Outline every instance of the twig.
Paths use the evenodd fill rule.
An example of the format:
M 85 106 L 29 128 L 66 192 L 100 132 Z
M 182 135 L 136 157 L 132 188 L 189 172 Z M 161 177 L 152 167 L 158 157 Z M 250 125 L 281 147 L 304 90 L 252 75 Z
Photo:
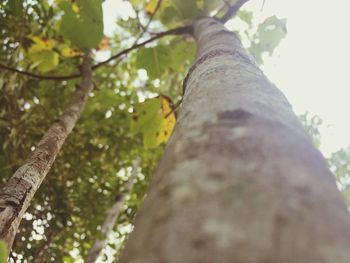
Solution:
M 135 10 L 136 16 L 137 22 L 138 20 L 138 25 L 141 29 L 145 31 L 145 26 L 142 25 L 139 15 L 140 10 Z
M 158 0 L 156 7 L 154 11 L 150 17 L 146 25 L 144 26 L 142 26 L 142 31 L 136 39 L 134 44 L 137 44 L 138 40 L 143 36 L 146 31 L 147 33 L 148 28 L 156 14 L 160 8 L 161 4 L 162 4 L 162 0 Z
M 65 80 L 77 78 L 81 76 L 81 74 L 79 73 L 74 74 L 65 76 L 47 76 L 34 73 L 22 70 L 21 70 L 7 66 L 1 63 L 0 64 L 0 68 L 13 72 L 21 74 L 27 76 L 39 79 L 54 80 Z
M 172 108 L 172 110 L 168 113 L 166 114 L 165 119 L 166 119 L 173 113 L 177 111 L 183 100 L 183 98 L 181 98 Z

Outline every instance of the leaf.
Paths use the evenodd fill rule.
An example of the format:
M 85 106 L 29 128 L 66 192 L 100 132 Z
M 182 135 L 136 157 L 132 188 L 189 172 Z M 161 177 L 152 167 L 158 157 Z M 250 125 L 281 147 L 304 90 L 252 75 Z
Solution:
M 59 49 L 62 56 L 65 57 L 74 57 L 80 55 L 82 55 L 82 53 L 75 50 L 67 46 L 61 46 Z
M 161 78 L 163 74 L 167 72 L 170 68 L 176 72 L 182 71 L 193 62 L 195 54 L 195 46 L 194 42 L 190 42 L 183 39 L 175 39 L 166 46 L 164 45 L 159 45 L 155 47 L 149 48 L 145 48 L 139 51 L 136 57 L 136 68 L 142 68 L 146 70 L 149 77 L 151 79 Z
M 238 17 L 243 21 L 248 24 L 249 28 L 253 27 L 252 26 L 253 13 L 250 11 L 243 10 L 239 10 L 237 14 L 237 18 Z
M 43 50 L 43 51 L 32 53 L 28 53 L 28 57 L 33 63 L 30 68 L 37 68 L 40 72 L 45 73 L 46 73 L 52 70 L 58 65 L 59 61 L 59 55 L 57 52 L 50 50 Z
M 172 3 L 179 15 L 182 20 L 187 20 L 192 19 L 198 17 L 201 13 L 196 3 L 196 1 L 180 0 L 172 0 Z
M 168 6 L 164 8 L 161 8 L 162 11 L 160 13 L 160 19 L 162 23 L 169 26 L 172 25 L 171 23 L 176 20 L 177 15 L 178 17 L 177 10 L 172 6 Z
M 23 16 L 23 0 L 13 0 L 9 1 L 9 8 L 12 13 L 16 16 L 21 17 Z
M 145 147 L 150 148 L 154 148 L 162 143 L 167 141 L 171 135 L 176 122 L 176 118 L 175 113 L 172 112 L 172 104 L 171 99 L 163 95 L 158 96 L 158 97 L 146 100 L 145 102 L 137 104 L 134 110 L 133 116 L 134 122 L 133 120 L 131 128 L 134 133 L 142 133 Z
M 257 33 L 253 37 L 252 43 L 249 49 L 250 53 L 252 53 L 260 65 L 262 62 L 262 53 L 266 52 L 272 55 L 274 50 L 278 45 L 283 38 L 285 37 L 287 32 L 286 27 L 286 19 L 279 19 L 275 16 L 273 16 L 268 18 L 262 23 L 258 27 Z
M 100 51 L 106 50 L 111 47 L 110 46 L 109 38 L 105 36 L 103 36 L 103 37 L 98 45 L 97 50 Z
M 69 1 L 65 0 L 59 3 L 61 8 L 64 12 L 61 23 L 60 31 L 64 37 L 70 40 L 74 44 L 79 47 L 83 49 L 87 49 L 96 47 L 99 43 L 103 36 L 103 18 L 102 5 L 101 0 L 78 0 L 72 5 Z
M 162 74 L 166 72 L 167 68 L 167 64 L 168 65 L 172 63 L 171 49 L 167 46 L 160 45 L 150 48 L 145 48 L 139 51 L 136 58 L 136 68 L 142 68 L 146 70 L 148 75 L 150 79 L 160 78 Z
M 31 68 L 37 68 L 40 72 L 44 73 L 48 72 L 52 70 L 58 65 L 59 61 L 59 54 L 56 52 L 52 50 L 54 45 L 54 40 L 45 38 L 43 38 L 36 36 L 29 37 L 34 43 L 32 44 L 27 53 L 28 57 L 28 58 L 31 62 L 32 63 Z
M 210 13 L 218 8 L 222 7 L 224 3 L 222 0 L 190 0 L 192 1 L 186 0 L 166 0 L 162 2 L 159 17 L 162 23 L 168 26 L 173 26 L 176 24 L 182 24 L 195 19 L 199 17 L 204 16 L 210 15 Z M 152 7 L 156 5 L 157 0 L 152 0 L 148 3 Z
M 50 50 L 52 49 L 54 45 L 54 41 L 53 39 L 49 39 L 44 37 L 34 36 L 28 36 L 28 38 L 32 40 L 34 43 L 31 47 L 32 50 L 37 51 L 46 50 Z
M 4 241 L 0 240 L 0 263 L 6 263 L 7 261 L 8 252 L 7 247 Z
M 195 52 L 196 46 L 194 42 L 192 41 L 186 41 L 185 39 L 177 38 L 170 42 L 169 46 L 172 51 L 171 54 L 171 59 L 168 63 L 172 63 L 168 65 L 175 71 L 183 70 L 185 65 L 189 66 L 193 63 L 195 56 Z
M 145 6 L 145 11 L 148 16 L 151 16 L 154 12 L 157 6 L 157 2 L 155 1 L 152 1 L 148 2 Z

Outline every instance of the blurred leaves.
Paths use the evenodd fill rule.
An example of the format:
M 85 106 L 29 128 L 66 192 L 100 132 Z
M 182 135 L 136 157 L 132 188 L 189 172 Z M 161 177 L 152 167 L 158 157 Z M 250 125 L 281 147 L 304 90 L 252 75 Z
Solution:
M 195 51 L 194 43 L 192 42 L 177 40 L 175 40 L 166 45 L 160 44 L 154 47 L 144 48 L 140 50 L 137 54 L 135 66 L 139 69 L 145 69 L 150 79 L 160 78 L 167 72 L 171 69 L 175 71 L 184 70 L 184 65 L 188 65 L 192 62 L 194 57 Z
M 341 149 L 333 153 L 332 154 L 328 160 L 329 164 L 330 164 L 330 168 L 335 175 L 338 183 L 338 186 L 342 193 L 349 207 L 350 207 L 350 149 L 349 147 L 347 148 Z
M 68 39 L 75 45 L 83 49 L 94 48 L 98 45 L 103 36 L 103 23 L 102 4 L 101 0 L 78 0 L 73 3 L 67 0 L 61 0 L 60 5 L 61 8 L 64 12 L 61 23 L 60 31 L 64 37 Z
M 322 119 L 316 115 L 312 116 L 310 116 L 310 114 L 306 112 L 305 114 L 299 115 L 299 119 L 301 123 L 306 131 L 311 137 L 315 146 L 318 148 L 320 147 L 321 143 L 321 136 L 319 128 L 323 123 Z
M 257 32 L 253 36 L 251 40 L 251 45 L 248 50 L 253 54 L 259 64 L 263 63 L 262 54 L 266 52 L 271 55 L 282 39 L 286 36 L 287 32 L 286 25 L 286 19 L 279 19 L 275 16 L 273 16 L 268 18 L 262 23 L 258 27 Z M 249 23 L 249 18 L 245 17 L 247 22 Z
M 337 185 L 348 205 L 350 208 L 350 147 L 346 148 L 343 148 L 331 154 L 331 156 L 327 159 L 330 169 L 336 177 Z M 321 136 L 320 129 L 323 123 L 322 119 L 316 115 L 313 116 L 308 113 L 305 113 L 299 116 L 300 121 L 306 131 L 311 137 L 316 147 L 319 148 L 321 144 Z
M 0 263 L 6 263 L 7 261 L 7 257 L 8 253 L 6 245 L 1 239 L 0 241 Z

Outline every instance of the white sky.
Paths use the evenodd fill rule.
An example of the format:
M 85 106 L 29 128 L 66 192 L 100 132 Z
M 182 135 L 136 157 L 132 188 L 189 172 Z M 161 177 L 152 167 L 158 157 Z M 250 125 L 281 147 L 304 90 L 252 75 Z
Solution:
M 350 73 L 349 69 L 350 55 L 350 0 L 334 0 L 330 1 L 322 0 L 267 0 L 261 13 L 261 0 L 253 0 L 245 7 L 255 12 L 256 16 L 263 18 L 276 14 L 280 18 L 286 17 L 288 33 L 286 38 L 282 41 L 272 57 L 266 59 L 262 68 L 268 76 L 285 94 L 290 101 L 296 113 L 301 114 L 308 111 L 321 117 L 325 124 L 321 131 L 322 151 L 327 155 L 341 147 L 346 147 L 350 145 L 350 125 L 349 121 L 350 105 Z
M 270 16 L 275 15 L 280 18 L 287 18 L 287 25 L 288 33 L 286 38 L 282 41 L 272 57 L 267 57 L 262 68 L 267 75 L 285 94 L 293 106 L 296 113 L 301 114 L 307 111 L 322 118 L 325 125 L 321 128 L 322 142 L 321 150 L 327 155 L 341 147 L 346 147 L 350 145 L 350 125 L 349 121 L 350 107 L 350 68 L 348 64 L 350 60 L 350 0 L 266 0 L 263 11 L 261 11 L 262 0 L 252 0 L 243 7 L 248 10 L 252 10 L 256 19 L 261 21 Z M 104 4 L 105 32 L 108 36 L 112 34 L 117 16 L 126 19 L 133 14 L 130 4 L 121 0 L 107 0 Z

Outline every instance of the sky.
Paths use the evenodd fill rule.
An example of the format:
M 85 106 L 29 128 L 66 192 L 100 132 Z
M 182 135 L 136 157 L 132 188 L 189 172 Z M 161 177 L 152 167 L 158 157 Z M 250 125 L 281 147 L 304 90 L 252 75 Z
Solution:
M 350 6 L 350 0 L 334 0 L 330 1 L 320 0 L 266 0 L 262 8 L 262 0 L 251 0 L 242 8 L 253 11 L 256 21 L 262 22 L 265 18 L 274 15 L 280 18 L 287 18 L 287 35 L 276 49 L 272 57 L 266 56 L 262 68 L 265 73 L 284 93 L 291 103 L 296 114 L 301 114 L 308 112 L 313 115 L 317 115 L 323 119 L 323 124 L 321 128 L 321 150 L 326 156 L 342 147 L 350 146 L 350 124 L 349 120 L 350 106 L 350 68 L 348 64 L 350 60 L 350 18 L 349 14 Z M 104 4 L 104 12 L 105 34 L 112 35 L 115 25 L 115 20 L 119 18 L 126 19 L 134 14 L 129 3 L 121 0 L 106 0 Z M 226 26 L 231 27 L 229 21 Z
M 322 118 L 324 123 L 321 129 L 321 149 L 325 156 L 342 147 L 350 146 L 350 124 L 349 120 L 350 108 L 350 69 L 349 65 L 350 59 L 350 18 L 349 14 L 350 6 L 350 0 L 334 0 L 330 1 L 320 0 L 266 0 L 261 12 L 261 0 L 252 0 L 246 4 L 245 8 L 253 11 L 257 18 L 263 19 L 272 15 L 276 15 L 280 18 L 287 18 L 287 26 L 288 34 L 275 51 L 272 57 L 266 57 L 262 69 L 269 78 L 273 82 L 283 91 L 293 106 L 295 113 L 301 114 L 307 111 Z

